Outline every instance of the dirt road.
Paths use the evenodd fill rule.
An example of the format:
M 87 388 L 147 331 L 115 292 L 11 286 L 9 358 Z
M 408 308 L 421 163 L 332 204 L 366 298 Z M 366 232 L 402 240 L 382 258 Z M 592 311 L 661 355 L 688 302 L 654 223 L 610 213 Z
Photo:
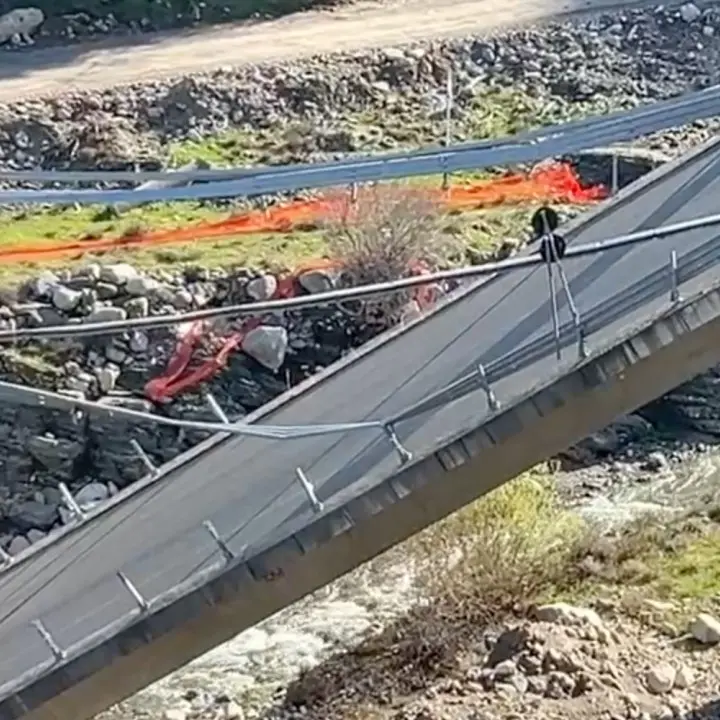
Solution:
M 0 70 L 0 102 L 13 102 L 33 96 L 55 95 L 73 90 L 94 89 L 175 76 L 222 67 L 269 61 L 286 60 L 323 53 L 393 45 L 417 40 L 464 35 L 561 16 L 590 13 L 629 5 L 654 4 L 619 0 L 390 0 L 381 4 L 366 2 L 331 12 L 305 13 L 263 23 L 217 27 L 200 31 L 141 37 L 138 41 L 111 42 L 2 54 Z

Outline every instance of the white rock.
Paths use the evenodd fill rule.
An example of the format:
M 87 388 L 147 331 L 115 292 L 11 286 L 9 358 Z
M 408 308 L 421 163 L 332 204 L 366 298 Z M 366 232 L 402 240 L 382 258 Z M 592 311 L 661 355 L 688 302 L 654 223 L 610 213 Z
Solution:
M 7 549 L 8 553 L 13 556 L 17 555 L 25 550 L 30 547 L 30 543 L 26 537 L 21 535 L 18 535 L 13 538 Z
M 43 298 L 51 296 L 53 288 L 59 283 L 59 278 L 53 273 L 49 271 L 44 271 L 32 281 L 32 289 L 33 295 L 37 298 Z
M 127 352 L 123 347 L 110 343 L 105 348 L 105 356 L 109 362 L 118 365 L 122 365 L 127 358 Z
M 702 14 L 699 8 L 693 3 L 686 3 L 680 7 L 679 11 L 681 17 L 683 21 L 689 23 L 693 22 L 699 18 Z
M 86 373 L 82 372 L 77 375 L 67 379 L 67 389 L 80 394 L 85 395 L 89 390 L 93 383 L 93 376 Z
M 235 702 L 231 701 L 231 702 L 225 704 L 223 708 L 223 715 L 226 720 L 244 720 L 244 713 L 242 707 Z
M 270 370 L 277 371 L 283 364 L 288 345 L 288 336 L 285 328 L 273 326 L 259 326 L 248 333 L 242 341 L 242 349 L 245 353 Z
M 187 720 L 188 714 L 186 711 L 179 708 L 171 708 L 164 711 L 163 716 L 163 720 Z
M 139 275 L 134 277 L 130 277 L 125 284 L 125 289 L 128 294 L 138 297 L 147 295 L 156 290 L 159 284 L 155 279 Z
M 120 374 L 120 369 L 115 365 L 109 362 L 108 364 L 95 370 L 95 373 L 101 392 L 106 393 L 114 389 Z
M 120 321 L 127 319 L 127 312 L 122 308 L 111 306 L 99 306 L 94 309 L 87 317 L 85 320 L 86 323 L 94 323 Z
M 4 43 L 16 36 L 18 36 L 29 44 L 33 44 L 29 35 L 36 30 L 45 20 L 45 16 L 41 9 L 34 7 L 29 7 L 25 8 L 17 8 L 5 14 L 0 17 L 0 43 Z
M 645 603 L 649 609 L 661 613 L 665 613 L 673 611 L 676 607 L 674 603 L 665 601 L 661 601 L 653 599 L 646 599 Z
M 692 686 L 695 678 L 694 672 L 690 667 L 683 665 L 677 671 L 674 684 L 674 687 L 682 689 L 686 689 Z
M 334 289 L 334 283 L 330 274 L 321 270 L 311 270 L 301 273 L 297 279 L 301 287 L 307 292 L 312 294 L 328 292 Z
M 565 625 L 584 624 L 588 624 L 595 627 L 602 627 L 603 623 L 599 615 L 592 609 L 574 606 L 561 602 L 541 606 L 537 608 L 535 614 L 538 620 L 553 623 Z
M 66 312 L 71 311 L 77 307 L 82 298 L 82 293 L 62 285 L 59 285 L 54 288 L 52 296 L 52 304 L 58 309 Z
M 181 288 L 174 291 L 171 302 L 174 307 L 180 310 L 188 309 L 192 306 L 193 300 L 192 294 L 186 288 Z
M 129 342 L 129 346 L 132 353 L 143 353 L 147 351 L 150 343 L 148 335 L 144 332 L 140 331 L 134 331 L 131 336 Z
M 416 300 L 411 300 L 402 309 L 400 317 L 400 322 L 404 324 L 412 322 L 418 319 L 422 315 L 422 311 Z
M 383 50 L 383 53 L 388 60 L 400 61 L 407 59 L 405 53 L 402 49 L 396 48 L 388 48 Z
M 655 694 L 663 694 L 669 692 L 673 688 L 677 674 L 675 668 L 668 663 L 661 663 L 648 670 L 646 677 L 646 683 L 649 691 Z
M 37 529 L 33 528 L 26 533 L 27 540 L 33 545 L 46 537 L 47 533 Z
M 260 301 L 267 300 L 273 297 L 277 289 L 277 280 L 274 275 L 267 274 L 260 277 L 254 278 L 248 282 L 245 289 L 249 297 L 256 301 Z
M 101 269 L 101 280 L 116 285 L 124 285 L 132 279 L 137 278 L 139 274 L 136 268 L 129 264 L 125 263 L 116 264 L 105 266 Z
M 690 623 L 688 631 L 698 642 L 709 645 L 720 643 L 720 621 L 707 613 L 700 614 Z
M 106 485 L 98 482 L 92 482 L 80 489 L 74 496 L 75 500 L 82 509 L 87 509 L 107 499 L 110 493 Z

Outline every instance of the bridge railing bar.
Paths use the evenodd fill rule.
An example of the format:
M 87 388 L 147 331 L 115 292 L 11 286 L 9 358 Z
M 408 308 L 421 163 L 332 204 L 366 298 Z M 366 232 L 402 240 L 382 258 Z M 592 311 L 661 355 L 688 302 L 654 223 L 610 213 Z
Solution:
M 530 162 L 560 154 L 566 154 L 605 143 L 610 144 L 716 115 L 720 112 L 720 88 L 714 87 L 645 107 L 635 108 L 609 116 L 594 117 L 557 126 L 542 128 L 499 140 L 468 143 L 451 148 L 435 148 L 378 157 L 364 157 L 313 165 L 165 172 L 89 172 L 1 171 L 0 178 L 13 182 L 118 182 L 209 183 L 187 187 L 136 188 L 129 190 L 0 191 L 0 204 L 43 202 L 57 204 L 88 203 L 141 203 L 159 201 L 252 195 L 390 179 L 478 168 L 502 164 Z
M 720 261 L 720 250 L 717 239 L 713 238 L 696 252 L 688 254 L 680 260 L 675 249 L 671 250 L 670 273 L 663 269 L 644 278 L 641 283 L 644 288 L 651 286 L 653 291 L 670 287 L 670 305 L 677 305 L 678 289 L 682 282 L 694 277 L 708 267 L 708 260 Z M 232 552 L 228 539 L 221 537 L 212 521 L 208 519 L 201 524 L 223 556 L 223 566 L 217 568 L 196 570 L 182 586 L 195 586 L 199 580 L 206 580 L 221 572 L 223 567 L 245 556 L 248 546 L 243 546 L 241 555 Z M 133 582 L 129 571 L 122 568 L 114 573 L 132 598 L 136 606 L 136 611 L 146 615 L 156 607 L 162 607 L 177 596 L 180 586 L 174 586 L 152 598 L 146 598 Z M 72 644 L 72 651 L 61 649 L 41 618 L 31 621 L 31 625 L 51 651 L 54 665 L 65 662 L 82 653 L 97 637 L 99 631 Z M 499 402 L 492 389 L 488 371 L 481 363 L 474 372 L 475 381 L 483 390 L 491 413 L 499 409 Z M 299 468 L 296 472 L 296 479 L 301 483 L 315 512 L 323 512 L 324 506 L 304 472 Z M 26 682 L 30 674 L 26 672 L 23 677 L 4 684 L 0 689 L 0 695 L 9 694 Z M 122 622 L 123 626 L 133 618 L 124 614 L 103 627 L 110 628 Z M 622 292 L 617 295 L 628 303 L 628 297 L 632 299 L 633 293 Z M 48 665 L 42 664 L 33 671 L 34 675 L 44 672 Z M 167 570 L 163 567 L 155 577 L 162 577 Z M 508 371 L 512 366 L 506 359 L 504 368 Z M 588 314 L 593 321 L 596 313 L 592 312 Z M 609 303 L 604 303 L 601 307 L 607 309 Z M 501 368 L 500 358 L 495 367 Z M 577 360 L 581 362 L 582 358 L 578 352 Z M 591 328 L 597 323 L 590 321 Z M 502 373 L 496 372 L 497 380 Z M 572 322 L 567 330 L 572 330 Z M 389 427 L 387 422 L 382 428 Z
M 487 364 L 483 363 L 483 376 L 475 369 L 388 419 L 391 423 L 397 424 L 434 410 L 475 391 L 485 383 L 497 382 L 511 372 L 526 366 L 551 350 L 555 342 L 554 333 L 547 333 L 514 349 Z M 668 271 L 664 268 L 659 268 L 620 293 L 583 314 L 582 333 L 582 348 L 578 348 L 578 356 L 581 350 L 586 358 L 585 338 L 605 321 L 619 317 L 629 303 L 650 297 L 653 292 L 664 292 L 668 285 Z M 720 245 L 716 236 L 684 256 L 685 279 L 689 279 L 720 259 Z M 560 339 L 570 338 L 575 329 L 571 326 L 560 326 Z M 677 282 L 681 282 L 681 265 L 676 252 L 677 272 Z
M 320 170 L 342 166 L 348 168 L 370 164 L 377 164 L 446 155 L 449 150 L 444 147 L 427 147 L 415 151 L 385 154 L 378 156 L 363 156 L 323 163 L 309 163 L 292 165 L 209 169 L 149 171 L 120 171 L 16 170 L 0 169 L 0 180 L 15 183 L 82 183 L 113 182 L 132 183 L 157 182 L 215 182 L 266 175 L 283 175 L 291 171 Z M 501 150 L 509 147 L 532 144 L 556 136 L 571 137 L 577 134 L 594 136 L 599 128 L 621 129 L 630 126 L 640 129 L 644 127 L 643 121 L 650 120 L 660 122 L 675 116 L 667 114 L 684 107 L 704 106 L 720 97 L 720 85 L 692 92 L 670 99 L 605 115 L 596 115 L 553 126 L 546 126 L 497 139 L 464 142 L 453 146 L 453 152 L 465 152 L 481 150 Z

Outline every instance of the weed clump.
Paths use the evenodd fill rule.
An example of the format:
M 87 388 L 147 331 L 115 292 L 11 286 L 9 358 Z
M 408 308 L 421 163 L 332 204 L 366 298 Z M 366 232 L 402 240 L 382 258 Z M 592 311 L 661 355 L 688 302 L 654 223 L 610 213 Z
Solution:
M 457 240 L 442 231 L 443 211 L 438 201 L 425 190 L 405 183 L 391 186 L 372 185 L 361 188 L 352 202 L 341 201 L 334 204 L 334 208 L 324 226 L 324 233 L 329 256 L 341 263 L 344 272 L 343 283 L 350 286 L 387 282 L 439 267 L 446 263 L 457 251 Z M 398 321 L 412 295 L 410 290 L 366 301 L 354 308 L 367 323 L 389 326 Z
M 307 706 L 328 714 L 334 707 L 358 701 L 383 704 L 391 697 L 401 696 L 422 689 L 439 677 L 450 675 L 456 670 L 460 652 L 490 625 L 519 610 L 519 606 L 552 588 L 562 576 L 584 531 L 584 526 L 573 514 L 562 508 L 550 477 L 541 473 L 528 473 L 428 529 L 406 543 L 402 552 L 416 560 L 422 602 L 386 630 L 303 675 L 288 688 L 284 702 L 289 706 Z

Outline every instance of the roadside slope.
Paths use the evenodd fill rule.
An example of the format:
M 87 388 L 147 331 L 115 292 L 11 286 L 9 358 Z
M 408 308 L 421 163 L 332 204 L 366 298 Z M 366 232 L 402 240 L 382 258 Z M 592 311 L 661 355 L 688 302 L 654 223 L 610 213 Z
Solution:
M 139 41 L 119 45 L 116 41 L 80 46 L 61 47 L 5 55 L 0 73 L 0 102 L 9 103 L 35 96 L 47 96 L 82 90 L 91 90 L 252 63 L 285 61 L 317 55 L 394 45 L 437 38 L 457 37 L 572 15 L 588 14 L 625 7 L 654 6 L 654 2 L 630 2 L 615 0 L 399 0 L 381 5 L 367 2 L 331 12 L 316 12 L 299 14 L 264 23 L 215 28 L 196 32 L 173 33 L 145 36 Z

